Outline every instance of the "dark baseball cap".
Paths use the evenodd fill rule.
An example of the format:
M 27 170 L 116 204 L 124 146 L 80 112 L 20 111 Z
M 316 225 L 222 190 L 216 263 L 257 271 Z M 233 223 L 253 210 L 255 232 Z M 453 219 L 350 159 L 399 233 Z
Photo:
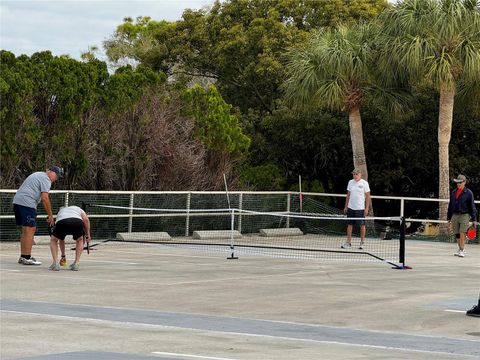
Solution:
M 63 178 L 64 176 L 64 172 L 63 168 L 60 167 L 55 165 L 50 165 L 48 169 L 50 171 L 55 172 L 58 178 Z

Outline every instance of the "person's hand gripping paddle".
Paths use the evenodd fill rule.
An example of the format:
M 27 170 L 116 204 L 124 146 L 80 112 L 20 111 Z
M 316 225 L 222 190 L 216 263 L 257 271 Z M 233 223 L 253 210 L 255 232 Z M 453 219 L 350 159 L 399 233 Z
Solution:
M 466 236 L 469 240 L 473 240 L 476 238 L 477 234 L 477 223 L 475 222 L 473 222 L 469 227 L 467 230 Z

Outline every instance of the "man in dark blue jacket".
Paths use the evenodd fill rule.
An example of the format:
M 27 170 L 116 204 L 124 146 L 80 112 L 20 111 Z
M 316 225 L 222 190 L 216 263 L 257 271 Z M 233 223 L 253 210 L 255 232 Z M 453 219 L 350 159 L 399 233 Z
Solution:
M 452 191 L 450 198 L 448 210 L 447 219 L 452 230 L 456 237 L 459 251 L 454 256 L 464 257 L 465 255 L 464 249 L 466 233 L 469 226 L 469 221 L 476 225 L 476 210 L 474 202 L 474 197 L 472 191 L 465 187 L 466 181 L 466 177 L 463 175 L 459 175 L 454 180 L 458 187 Z

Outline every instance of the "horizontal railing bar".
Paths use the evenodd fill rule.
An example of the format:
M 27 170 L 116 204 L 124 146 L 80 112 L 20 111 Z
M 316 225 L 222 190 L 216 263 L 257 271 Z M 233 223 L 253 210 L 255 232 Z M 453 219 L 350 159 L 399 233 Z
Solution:
M 226 191 L 119 191 L 107 190 L 103 191 L 85 190 L 50 190 L 50 193 L 59 193 L 82 194 L 100 195 L 103 194 L 116 194 L 120 195 L 139 194 L 153 195 L 166 194 L 170 195 L 175 194 L 183 195 L 186 194 L 209 194 L 226 195 Z M 288 191 L 277 191 L 273 192 L 269 191 L 229 191 L 229 194 L 249 194 L 272 195 L 285 195 L 293 192 Z M 14 193 L 18 190 L 14 189 L 0 189 L 0 193 L 4 192 L 7 193 Z
M 414 222 L 437 223 L 447 223 L 449 222 L 445 220 L 441 220 L 425 219 L 407 218 L 404 220 L 407 222 Z

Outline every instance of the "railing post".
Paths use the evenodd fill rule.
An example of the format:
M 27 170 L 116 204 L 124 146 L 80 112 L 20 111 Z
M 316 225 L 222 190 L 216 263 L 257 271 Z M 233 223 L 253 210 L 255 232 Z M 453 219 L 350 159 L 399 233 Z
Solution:
M 402 217 L 403 219 L 404 215 L 404 204 L 405 200 L 402 198 L 400 201 L 400 217 Z
M 134 197 L 134 193 L 130 194 L 129 209 L 129 215 L 128 228 L 128 232 L 130 233 L 132 232 L 133 220 L 133 216 L 130 215 L 133 215 Z
M 64 206 L 67 207 L 69 206 L 69 194 L 68 190 L 65 194 Z
M 189 191 L 187 195 L 186 208 L 186 212 L 185 229 L 185 236 L 188 237 L 189 235 L 189 224 L 190 216 L 189 216 L 191 200 L 191 194 Z
M 291 194 L 289 191 L 287 194 L 287 215 L 291 214 L 290 213 L 291 205 Z M 290 226 L 290 218 L 291 217 L 287 216 L 286 227 L 289 228 Z
M 243 193 L 240 193 L 239 196 L 239 212 L 238 219 L 239 217 L 238 224 L 238 230 L 241 234 L 242 230 L 242 211 L 241 211 L 243 207 Z

